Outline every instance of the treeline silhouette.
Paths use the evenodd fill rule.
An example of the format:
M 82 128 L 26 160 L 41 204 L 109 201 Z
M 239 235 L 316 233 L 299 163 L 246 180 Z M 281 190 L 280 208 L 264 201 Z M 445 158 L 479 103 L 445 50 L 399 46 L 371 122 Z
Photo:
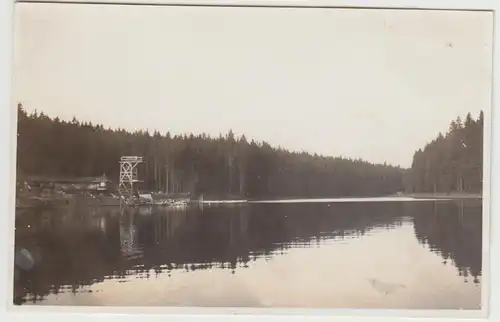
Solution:
M 266 142 L 247 141 L 246 136 L 236 137 L 231 130 L 227 135 L 215 138 L 205 135 L 163 135 L 156 131 L 152 134 L 146 131 L 129 132 L 122 129 L 113 130 L 74 119 L 68 122 L 36 112 L 29 114 L 18 104 L 18 146 L 17 157 L 18 175 L 77 176 L 98 176 L 104 173 L 116 183 L 119 177 L 119 158 L 124 155 L 141 155 L 147 161 L 140 170 L 140 176 L 144 180 L 143 189 L 172 192 L 188 192 L 217 197 L 246 197 L 253 198 L 363 196 L 380 196 L 394 193 L 403 189 L 402 177 L 405 170 L 397 167 L 338 157 L 328 157 L 294 152 L 272 147 Z M 318 137 L 318 140 L 338 140 L 343 138 Z
M 405 184 L 407 192 L 448 192 L 457 191 L 482 192 L 483 150 L 483 139 L 484 117 L 482 110 L 477 119 L 473 119 L 469 112 L 463 122 L 460 117 L 450 123 L 449 131 L 445 134 L 439 133 L 438 137 L 421 149 L 415 152 L 411 169 L 407 178 L 408 180 Z

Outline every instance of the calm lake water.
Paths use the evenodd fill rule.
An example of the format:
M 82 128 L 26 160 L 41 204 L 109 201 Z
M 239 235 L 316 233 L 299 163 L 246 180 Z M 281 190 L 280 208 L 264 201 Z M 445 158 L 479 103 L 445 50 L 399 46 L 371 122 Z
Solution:
M 479 309 L 481 304 L 482 218 L 481 202 L 477 200 L 429 201 L 369 201 L 359 202 L 337 202 L 222 204 L 176 210 L 161 208 L 143 208 L 125 211 L 115 208 L 55 209 L 42 211 L 22 210 L 16 216 L 16 249 L 26 248 L 36 260 L 35 266 L 29 271 L 17 270 L 15 278 L 15 303 L 20 304 L 142 306 L 216 306 L 251 307 L 355 308 L 454 309 Z

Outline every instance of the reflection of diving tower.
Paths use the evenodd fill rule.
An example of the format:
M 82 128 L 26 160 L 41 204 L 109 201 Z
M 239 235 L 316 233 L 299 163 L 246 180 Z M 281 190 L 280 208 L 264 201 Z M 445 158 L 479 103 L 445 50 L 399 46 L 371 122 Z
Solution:
M 139 182 L 138 173 L 138 165 L 143 162 L 143 157 L 135 156 L 122 156 L 120 162 L 120 167 L 119 190 L 119 194 L 125 198 L 131 198 L 134 193 L 134 183 Z
M 121 252 L 123 257 L 129 260 L 137 259 L 142 257 L 142 250 L 138 246 L 138 231 L 137 227 L 134 223 L 134 217 L 133 213 L 129 213 L 127 217 L 122 217 L 120 221 L 120 236 Z

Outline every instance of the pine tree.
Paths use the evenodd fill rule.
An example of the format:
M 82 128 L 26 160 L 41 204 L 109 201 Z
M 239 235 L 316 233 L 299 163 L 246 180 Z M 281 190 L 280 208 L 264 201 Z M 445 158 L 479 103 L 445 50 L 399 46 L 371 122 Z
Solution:
M 148 131 L 129 132 L 120 128 L 115 130 L 87 122 L 82 122 L 74 118 L 69 122 L 49 117 L 42 113 L 35 112 L 28 115 L 20 104 L 18 108 L 18 152 L 17 164 L 19 172 L 27 175 L 88 176 L 98 176 L 104 173 L 115 183 L 119 177 L 118 161 L 122 155 L 140 155 L 145 157 L 146 163 L 140 170 L 144 182 L 141 190 L 165 190 L 169 192 L 189 192 L 217 197 L 236 195 L 248 198 L 316 197 L 357 196 L 379 196 L 394 193 L 402 189 L 405 170 L 385 164 L 374 164 L 360 160 L 290 152 L 282 148 L 274 148 L 266 142 L 247 141 L 245 135 L 237 139 L 232 131 L 215 138 L 205 134 L 195 135 L 191 133 L 173 136 L 168 132 L 164 135 L 155 130 L 152 136 Z M 422 189 L 423 182 L 412 181 L 416 189 Z M 425 165 L 425 160 L 413 160 L 416 166 Z M 472 132 L 470 140 L 477 141 L 478 137 Z
M 483 165 L 482 161 L 483 145 L 483 114 L 482 110 L 477 120 L 473 119 L 470 113 L 467 114 L 463 123 L 460 117 L 458 117 L 450 123 L 449 129 L 444 137 L 440 132 L 436 139 L 426 145 L 423 150 L 421 149 L 415 152 L 411 169 L 410 179 L 406 184 L 406 190 L 414 192 L 447 192 L 457 191 L 482 192 L 482 171 Z

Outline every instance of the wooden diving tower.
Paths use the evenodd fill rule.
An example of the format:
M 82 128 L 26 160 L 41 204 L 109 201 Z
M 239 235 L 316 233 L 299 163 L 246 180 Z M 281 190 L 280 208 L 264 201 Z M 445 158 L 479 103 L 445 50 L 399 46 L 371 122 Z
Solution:
M 120 171 L 119 184 L 118 191 L 120 195 L 120 199 L 128 202 L 132 201 L 134 194 L 134 184 L 140 182 L 138 175 L 138 165 L 144 162 L 143 157 L 139 156 L 122 156 L 120 160 Z

